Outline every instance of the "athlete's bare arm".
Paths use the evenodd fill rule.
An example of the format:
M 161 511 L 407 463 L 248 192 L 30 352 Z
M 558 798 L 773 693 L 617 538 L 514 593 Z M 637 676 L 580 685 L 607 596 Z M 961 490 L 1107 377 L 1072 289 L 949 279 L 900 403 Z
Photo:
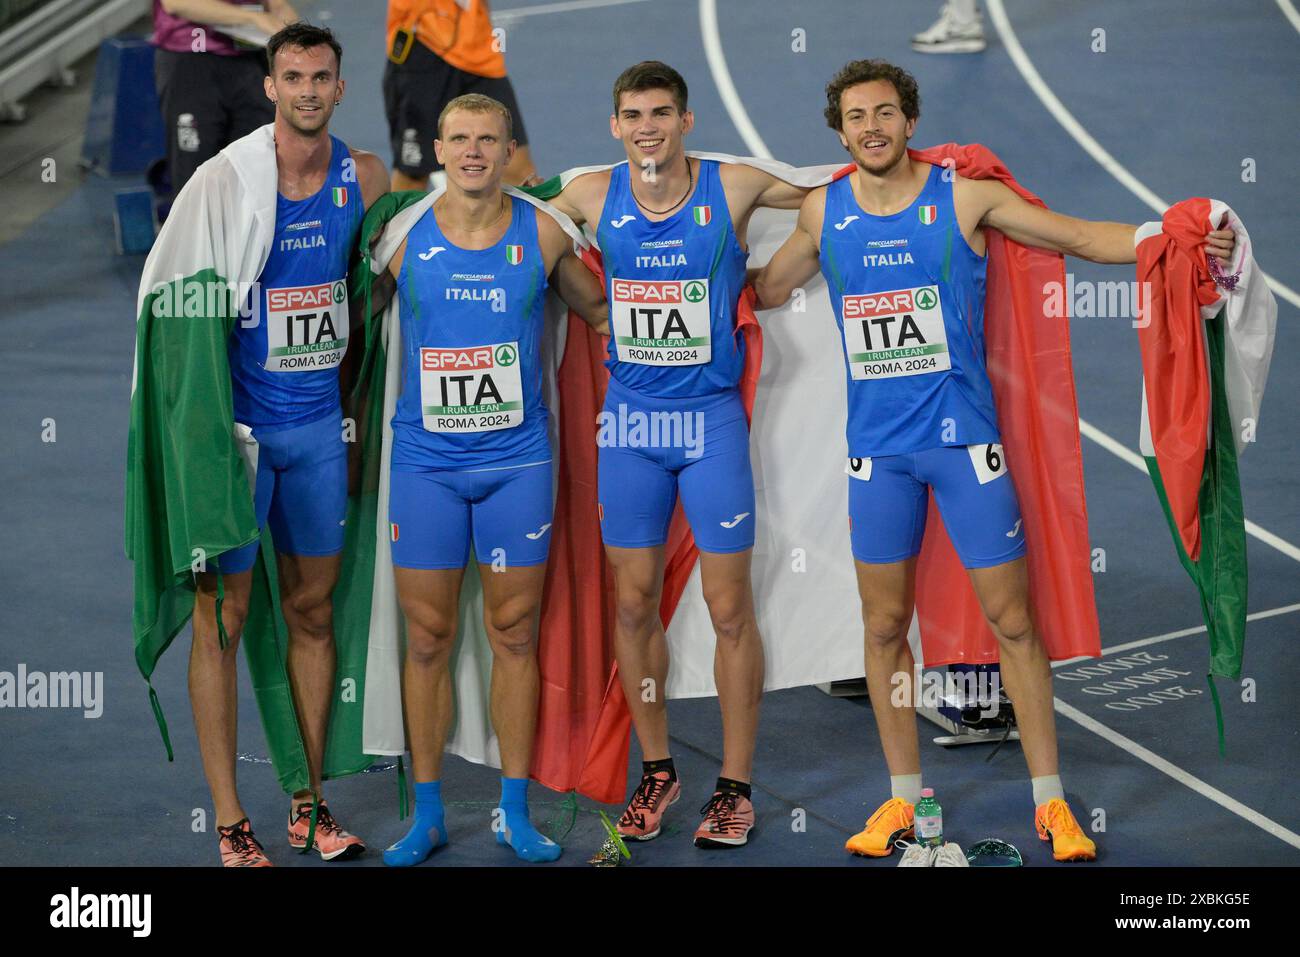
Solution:
M 579 226 L 589 223 L 595 228 L 605 201 L 610 179 L 609 171 L 605 170 L 582 175 L 574 179 L 558 194 L 547 202 L 564 213 Z
M 760 270 L 754 280 L 758 309 L 769 309 L 781 306 L 789 299 L 793 291 L 813 278 L 819 270 L 819 242 L 824 216 L 826 188 L 820 187 L 808 193 L 802 202 L 796 227 L 768 264 Z
M 383 162 L 378 155 L 361 149 L 350 148 L 350 152 L 355 164 L 357 179 L 361 189 L 364 207 L 367 211 L 379 197 L 389 192 L 389 177 Z
M 268 0 L 266 13 L 257 8 L 218 0 L 160 0 L 165 12 L 202 24 L 221 25 L 244 25 L 255 26 L 273 35 L 286 24 L 300 20 L 299 16 L 287 0 Z
M 720 175 L 732 220 L 733 228 L 742 247 L 747 250 L 747 231 L 750 218 L 754 210 L 759 207 L 789 209 L 798 209 L 809 190 L 794 186 L 760 169 L 739 163 L 724 163 L 719 166 Z
M 1101 263 L 1116 264 L 1137 262 L 1134 240 L 1137 227 L 1129 224 L 1083 220 L 1044 209 L 1027 202 L 1002 183 L 992 180 L 969 180 L 959 176 L 954 183 L 954 201 L 963 230 L 969 242 L 973 237 L 973 227 L 987 226 L 998 230 L 1016 242 Z M 1226 265 L 1232 254 L 1235 238 L 1231 230 L 1207 231 L 1207 252 L 1217 256 Z M 977 238 L 978 245 L 971 243 L 978 253 L 983 251 L 982 237 Z
M 758 168 L 738 163 L 725 163 L 720 166 L 720 175 L 734 214 L 738 210 L 746 213 L 754 208 L 798 209 L 810 189 L 796 186 Z
M 572 239 L 550 215 L 536 210 L 539 241 L 542 248 L 545 269 L 561 299 L 600 334 L 608 336 L 608 305 L 601 283 L 574 253 Z

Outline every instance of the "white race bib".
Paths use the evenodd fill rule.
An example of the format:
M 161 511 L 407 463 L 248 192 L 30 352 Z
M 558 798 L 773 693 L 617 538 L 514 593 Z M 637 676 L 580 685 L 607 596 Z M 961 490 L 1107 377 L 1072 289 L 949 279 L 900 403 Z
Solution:
M 856 458 L 850 457 L 847 461 L 845 471 L 850 477 L 865 481 L 869 481 L 871 476 L 872 466 L 872 460 L 870 457 L 862 458 Z
M 484 432 L 516 427 L 524 421 L 523 395 L 518 342 L 508 342 L 461 348 L 420 348 L 420 394 L 424 429 L 433 432 Z
M 611 312 L 617 355 L 621 362 L 660 366 L 683 366 L 709 363 L 711 356 L 711 323 L 708 280 L 633 280 L 614 278 L 611 284 L 612 293 Z
M 299 372 L 337 368 L 346 352 L 349 332 L 349 317 L 346 285 L 342 280 L 306 286 L 274 288 L 266 290 L 266 310 L 267 352 L 264 369 L 274 372 Z
M 942 307 L 937 285 L 865 294 L 843 296 L 842 315 L 845 348 L 852 379 L 878 379 L 934 373 L 951 368 Z
M 973 465 L 979 484 L 983 485 L 1005 475 L 1007 471 L 1003 446 L 998 444 L 967 445 L 967 450 Z

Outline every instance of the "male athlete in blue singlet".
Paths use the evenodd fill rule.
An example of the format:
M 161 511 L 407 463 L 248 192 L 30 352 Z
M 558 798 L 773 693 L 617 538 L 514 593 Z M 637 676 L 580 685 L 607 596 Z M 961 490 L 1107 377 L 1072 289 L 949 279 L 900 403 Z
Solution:
M 574 255 L 572 240 L 552 216 L 502 191 L 502 178 L 515 152 L 510 112 L 500 102 L 479 94 L 466 94 L 448 103 L 439 119 L 435 150 L 448 175 L 447 190 L 411 229 L 388 267 L 396 282 L 402 326 L 402 387 L 393 418 L 389 516 L 397 592 L 407 622 L 403 698 L 415 778 L 416 812 L 410 832 L 383 853 L 391 866 L 417 865 L 447 839 L 440 789 L 441 761 L 454 707 L 448 663 L 457 633 L 458 597 L 472 542 L 481 574 L 486 632 L 492 649 L 491 719 L 501 747 L 502 791 L 496 839 L 526 861 L 554 861 L 562 848 L 535 830 L 529 819 L 526 798 L 539 695 L 536 641 L 552 519 L 552 458 L 543 393 L 541 338 L 548 278 L 554 274 L 561 298 L 601 331 L 608 315 L 599 283 Z
M 921 784 L 915 709 L 891 705 L 891 676 L 914 674 L 907 633 L 913 610 L 915 567 L 931 492 L 999 643 L 1002 676 L 1013 704 L 1032 782 L 1038 835 L 1052 841 L 1056 860 L 1093 860 L 1096 846 L 1081 830 L 1065 801 L 1059 776 L 1048 656 L 1031 622 L 1020 511 L 1000 442 L 993 395 L 986 369 L 983 331 L 987 226 L 1025 244 L 1104 263 L 1133 263 L 1135 226 L 1075 219 L 1032 205 L 995 180 L 971 180 L 911 159 L 905 150 L 919 115 L 919 92 L 910 74 L 881 60 L 852 61 L 828 84 L 825 116 L 856 164 L 855 172 L 807 195 L 795 231 L 756 279 L 760 308 L 776 308 L 820 269 L 826 279 L 843 342 L 848 388 L 848 472 L 851 541 L 864 613 L 866 670 L 869 690 L 894 793 L 846 845 L 851 852 L 877 857 L 891 854 L 895 837 L 911 832 Z M 1207 251 L 1222 257 L 1232 254 L 1232 231 L 1213 231 L 1207 235 Z
M 328 122 L 345 89 L 339 74 L 341 49 L 329 31 L 298 23 L 285 28 L 269 41 L 266 95 L 277 105 L 274 126 L 278 187 L 275 228 L 270 255 L 228 345 L 236 427 L 257 443 L 255 510 L 260 526 L 269 522 L 277 552 L 281 605 L 289 633 L 288 670 L 310 771 L 311 789 L 294 795 L 287 832 L 291 846 L 304 848 L 311 825 L 313 794 L 318 796 L 335 667 L 331 595 L 339 574 L 347 496 L 347 469 L 340 408 L 339 367 L 348 348 L 347 266 L 366 207 L 387 190 L 387 173 L 378 157 L 349 147 L 328 133 Z M 198 575 L 190 666 L 191 699 L 206 774 L 213 795 L 223 863 L 229 866 L 269 866 L 269 862 L 251 830 L 235 788 L 236 682 L 235 652 L 246 615 L 258 542 L 218 556 L 215 563 L 224 582 L 223 623 L 231 642 L 221 650 L 216 619 L 217 573 Z M 365 850 L 361 840 L 341 829 L 322 800 L 317 807 L 314 846 L 325 860 L 347 859 Z
M 796 208 L 806 192 L 754 167 L 686 157 L 682 139 L 695 126 L 682 76 L 666 64 L 650 60 L 629 68 L 615 81 L 610 134 L 623 142 L 628 162 L 575 178 L 553 202 L 559 209 L 596 230 L 607 276 L 612 332 L 607 361 L 611 376 L 603 415 L 620 426 L 608 432 L 630 437 L 625 445 L 603 441 L 599 450 L 598 496 L 603 540 L 616 579 L 615 655 L 644 760 L 642 779 L 617 827 L 625 838 L 648 841 L 659 834 L 664 812 L 681 794 L 669 748 L 664 689 L 668 673 L 668 649 L 659 615 L 667 532 L 678 494 L 699 548 L 703 591 L 717 637 L 715 668 L 724 735 L 722 772 L 694 839 L 701 848 L 745 845 L 754 822 L 750 780 L 763 682 L 763 651 L 754 611 L 750 570 L 755 531 L 755 503 L 747 423 L 738 387 L 744 360 L 742 338 L 735 333 L 735 308 L 745 277 L 747 224 L 755 207 Z M 669 441 L 657 430 L 643 443 L 633 445 L 636 421 L 669 422 Z

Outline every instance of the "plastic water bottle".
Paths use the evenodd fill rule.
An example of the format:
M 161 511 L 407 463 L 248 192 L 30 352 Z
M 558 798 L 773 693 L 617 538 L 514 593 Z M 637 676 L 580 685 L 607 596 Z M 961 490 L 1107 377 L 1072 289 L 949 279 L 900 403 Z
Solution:
M 921 798 L 915 807 L 914 816 L 915 835 L 918 844 L 937 847 L 943 844 L 942 809 L 934 797 L 934 789 L 925 787 L 921 792 Z

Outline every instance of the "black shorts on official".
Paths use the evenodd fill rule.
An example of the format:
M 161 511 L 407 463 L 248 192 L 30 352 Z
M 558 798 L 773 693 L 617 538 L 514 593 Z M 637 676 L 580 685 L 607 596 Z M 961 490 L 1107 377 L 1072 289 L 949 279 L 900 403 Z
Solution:
M 265 94 L 266 59 L 262 51 L 229 56 L 207 53 L 177 52 L 159 49 L 155 53 L 155 78 L 167 139 L 167 157 L 173 195 L 177 194 L 201 164 L 235 140 L 274 120 L 275 107 Z
M 514 138 L 519 146 L 527 145 L 527 138 L 517 101 L 509 77 L 489 78 L 463 71 L 449 64 L 417 40 L 404 64 L 386 63 L 383 81 L 383 90 L 393 156 L 393 168 L 412 178 L 423 178 L 441 167 L 436 158 L 433 144 L 437 134 L 437 120 L 445 105 L 458 96 L 469 93 L 486 95 L 504 104 L 511 113 Z

